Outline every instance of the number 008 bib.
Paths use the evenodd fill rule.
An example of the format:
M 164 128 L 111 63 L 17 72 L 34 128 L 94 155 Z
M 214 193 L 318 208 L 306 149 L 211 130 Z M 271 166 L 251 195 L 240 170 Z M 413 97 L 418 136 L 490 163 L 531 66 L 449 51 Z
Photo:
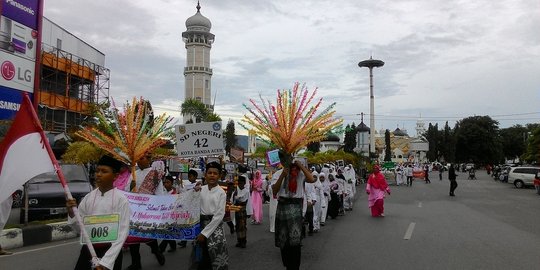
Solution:
M 88 215 L 83 218 L 83 223 L 86 231 L 92 243 L 107 243 L 116 241 L 118 239 L 119 219 L 120 218 L 119 214 L 109 214 L 105 215 Z M 84 244 L 86 243 L 81 233 L 81 243 Z

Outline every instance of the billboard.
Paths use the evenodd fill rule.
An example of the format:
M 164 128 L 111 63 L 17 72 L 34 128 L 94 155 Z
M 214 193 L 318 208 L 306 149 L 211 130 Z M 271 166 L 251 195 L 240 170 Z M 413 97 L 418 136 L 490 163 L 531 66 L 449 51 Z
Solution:
M 0 23 L 0 49 L 11 53 L 15 55 L 23 57 L 30 60 L 36 60 L 36 54 L 37 31 L 24 25 L 10 19 L 6 17 L 2 16 Z
M 22 98 L 22 91 L 32 93 L 34 93 L 36 72 L 36 58 L 39 57 L 39 42 L 41 42 L 39 30 L 42 13 L 40 11 L 42 0 L 0 0 L 0 8 L 1 12 L 0 21 L 0 120 L 11 119 L 20 106 Z
M 6 87 L 31 93 L 33 93 L 34 84 L 35 62 L 0 50 L 0 86 Z
M 23 24 L 33 29 L 37 30 L 38 25 L 39 13 L 38 11 L 39 7 L 39 0 L 2 0 L 2 15 L 15 21 Z
M 15 115 L 20 108 L 23 96 L 22 91 L 20 91 L 0 86 L 0 119 L 14 119 Z M 30 94 L 30 99 L 33 99 L 32 94 Z

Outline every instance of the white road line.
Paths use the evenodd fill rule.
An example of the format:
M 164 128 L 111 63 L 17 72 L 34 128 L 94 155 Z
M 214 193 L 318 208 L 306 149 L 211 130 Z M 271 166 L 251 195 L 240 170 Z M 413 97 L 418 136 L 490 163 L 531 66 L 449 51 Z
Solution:
M 410 240 L 414 229 L 415 227 L 415 223 L 413 222 L 411 223 L 410 223 L 404 237 L 404 240 Z
M 20 251 L 14 252 L 12 256 L 20 255 L 23 254 L 38 251 L 44 250 L 61 246 L 70 245 L 75 244 L 80 245 L 79 241 L 71 241 L 73 242 L 69 242 L 55 245 L 39 248 L 22 251 Z

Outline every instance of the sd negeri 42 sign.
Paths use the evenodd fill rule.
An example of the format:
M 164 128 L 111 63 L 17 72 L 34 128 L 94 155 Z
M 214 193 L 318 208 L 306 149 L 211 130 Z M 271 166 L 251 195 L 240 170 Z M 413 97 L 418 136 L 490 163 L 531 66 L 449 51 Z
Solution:
M 181 157 L 208 156 L 213 155 L 222 155 L 224 152 L 224 142 L 221 122 L 202 122 L 204 123 L 199 123 L 179 125 L 175 126 L 178 154 Z

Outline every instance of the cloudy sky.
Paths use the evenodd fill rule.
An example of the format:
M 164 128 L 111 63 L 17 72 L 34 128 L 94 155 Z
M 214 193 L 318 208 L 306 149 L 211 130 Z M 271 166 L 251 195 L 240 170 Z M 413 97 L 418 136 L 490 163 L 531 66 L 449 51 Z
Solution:
M 211 51 L 212 85 L 213 94 L 217 92 L 216 111 L 225 120 L 239 120 L 244 112 L 242 103 L 259 96 L 275 97 L 276 89 L 290 88 L 297 81 L 306 83 L 310 89 L 317 87 L 326 104 L 336 102 L 337 115 L 349 123 L 360 123 L 360 112 L 369 113 L 369 71 L 358 67 L 358 62 L 372 57 L 385 61 L 384 68 L 374 69 L 376 129 L 406 128 L 410 135 L 415 135 L 414 126 L 420 115 L 427 122 L 454 125 L 455 121 L 471 115 L 489 115 L 500 122 L 500 128 L 540 121 L 540 2 L 536 0 L 477 0 L 473 1 L 421 0 L 344 0 L 340 1 L 320 0 L 226 0 L 203 0 L 201 13 L 212 21 L 212 32 L 216 37 Z M 180 33 L 186 31 L 185 20 L 196 13 L 196 0 L 93 0 L 46 0 L 44 15 L 51 20 L 106 54 L 106 67 L 111 70 L 110 94 L 118 104 L 139 95 L 149 99 L 157 111 L 180 118 L 179 108 L 184 98 L 184 69 L 186 52 Z M 364 120 L 369 126 L 369 116 Z

